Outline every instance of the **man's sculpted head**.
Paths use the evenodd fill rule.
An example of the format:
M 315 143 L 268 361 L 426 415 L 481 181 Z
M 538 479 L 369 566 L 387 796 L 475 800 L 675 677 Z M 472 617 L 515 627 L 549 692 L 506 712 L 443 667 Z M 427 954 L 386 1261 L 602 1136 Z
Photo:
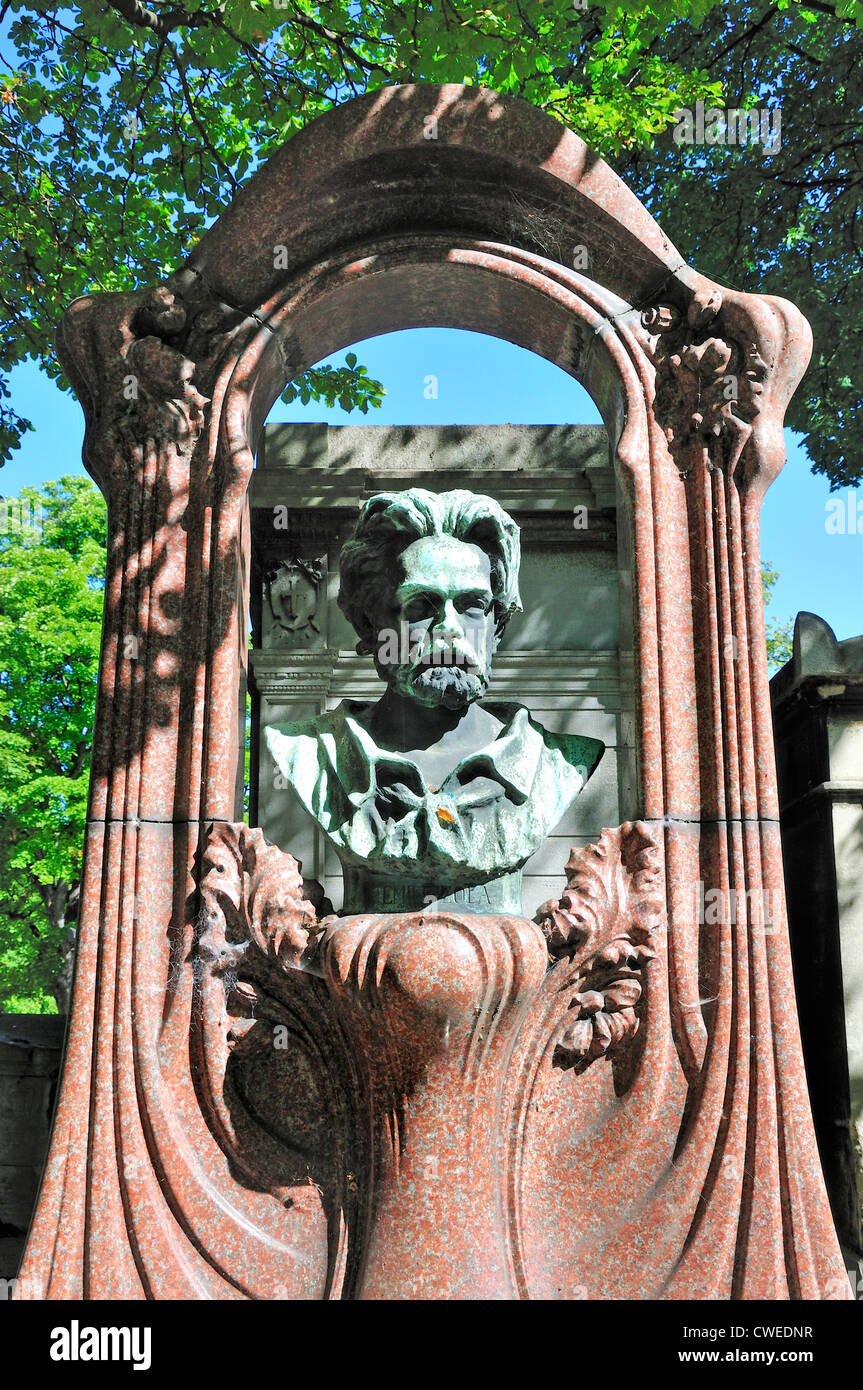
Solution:
M 484 694 L 489 684 L 491 660 L 509 617 L 522 609 L 518 592 L 519 534 L 516 524 L 493 499 L 464 491 L 435 494 L 416 487 L 397 494 L 378 494 L 364 505 L 353 537 L 341 554 L 339 605 L 359 635 L 358 653 L 373 653 L 378 673 L 394 690 L 424 705 L 464 708 Z

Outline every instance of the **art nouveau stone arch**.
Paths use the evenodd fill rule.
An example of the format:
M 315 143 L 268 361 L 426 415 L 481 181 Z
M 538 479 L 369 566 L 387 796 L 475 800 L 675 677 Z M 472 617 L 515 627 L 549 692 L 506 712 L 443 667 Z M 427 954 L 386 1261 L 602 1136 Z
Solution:
M 500 1192 L 513 1253 L 495 1296 L 781 1298 L 848 1296 L 811 1129 L 797 1030 L 784 908 L 759 565 L 759 502 L 783 463 L 782 413 L 809 357 L 809 326 L 788 302 L 724 290 L 690 270 L 637 200 L 577 136 L 525 105 L 468 87 L 388 87 L 338 108 L 287 143 L 253 178 L 177 272 L 153 290 L 78 299 L 62 320 L 59 352 L 87 413 L 86 464 L 109 500 L 109 569 L 77 969 L 68 1050 L 49 1161 L 21 1275 L 48 1298 L 362 1297 L 364 1194 L 344 1153 L 332 1161 L 348 1175 L 329 1188 L 287 1171 L 272 1133 L 242 1148 L 249 1116 L 222 1091 L 228 1059 L 217 984 L 201 975 L 199 878 L 206 828 L 236 821 L 248 555 L 247 491 L 259 429 L 285 383 L 322 357 L 371 334 L 433 324 L 492 333 L 540 353 L 585 383 L 604 415 L 633 528 L 640 819 L 653 840 L 667 930 L 659 928 L 640 1043 L 621 1072 L 588 1075 L 580 1098 L 544 1089 L 572 1129 L 586 1095 L 605 1124 L 593 1152 L 583 1139 L 569 1145 L 574 1207 L 558 1174 L 547 1174 L 548 1200 L 537 1215 L 538 1176 L 523 1152 L 527 1110 L 506 1111 L 512 1161 Z M 309 1079 L 351 1131 L 359 1094 L 344 1036 L 308 1044 Z M 696 921 L 696 884 L 737 898 L 739 909 L 714 926 Z M 293 1008 L 310 1032 L 322 982 L 310 981 Z M 546 1259 L 542 1237 L 565 1231 L 562 1258 Z M 588 247 L 590 279 L 569 269 L 576 246 Z M 540 1084 L 522 1060 L 520 1096 Z M 609 1191 L 623 1193 L 611 1215 L 597 1216 Z

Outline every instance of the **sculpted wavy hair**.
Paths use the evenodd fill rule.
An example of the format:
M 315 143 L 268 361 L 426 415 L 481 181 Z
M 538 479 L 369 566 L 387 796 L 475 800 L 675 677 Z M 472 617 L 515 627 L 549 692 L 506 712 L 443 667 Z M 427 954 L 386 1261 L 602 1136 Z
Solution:
M 363 505 L 353 537 L 344 545 L 340 559 L 339 606 L 359 636 L 357 650 L 361 655 L 375 651 L 378 629 L 377 617 L 391 602 L 396 559 L 414 540 L 435 536 L 448 536 L 477 546 L 488 555 L 498 639 L 513 614 L 523 610 L 518 589 L 520 550 L 519 527 L 494 499 L 462 489 L 436 494 L 418 487 L 395 493 L 376 494 Z

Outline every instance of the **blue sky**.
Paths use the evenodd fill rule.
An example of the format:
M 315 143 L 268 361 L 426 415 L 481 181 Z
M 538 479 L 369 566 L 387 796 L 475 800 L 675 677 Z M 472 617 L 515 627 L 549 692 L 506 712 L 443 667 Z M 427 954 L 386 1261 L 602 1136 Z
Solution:
M 368 340 L 354 346 L 361 363 L 388 388 L 384 405 L 364 416 L 315 403 L 276 404 L 269 421 L 327 421 L 332 424 L 599 423 L 601 418 L 588 394 L 567 374 L 535 355 L 496 338 L 448 329 L 417 329 Z M 825 478 L 811 474 L 809 461 L 794 435 L 786 430 L 788 464 L 766 495 L 762 520 L 762 554 L 780 573 L 768 614 L 783 621 L 805 608 L 828 620 L 840 639 L 863 633 L 863 514 L 855 533 L 838 534 L 827 530 L 829 487 Z M 75 399 L 62 393 L 35 364 L 27 363 L 12 372 L 12 405 L 35 424 L 20 450 L 0 473 L 0 493 L 13 497 L 24 484 L 40 485 L 65 473 L 82 473 L 83 416 Z M 857 502 L 863 505 L 863 490 L 845 490 L 831 498 L 844 500 L 846 516 Z M 428 375 L 437 377 L 437 399 L 426 399 L 425 384 Z M 343 352 L 328 360 L 343 365 Z

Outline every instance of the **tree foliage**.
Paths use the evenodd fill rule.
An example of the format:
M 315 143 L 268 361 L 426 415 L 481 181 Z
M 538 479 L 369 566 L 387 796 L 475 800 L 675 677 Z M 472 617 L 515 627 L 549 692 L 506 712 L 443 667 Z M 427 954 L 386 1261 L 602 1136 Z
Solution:
M 0 343 L 0 379 L 14 364 L 31 355 L 61 379 L 53 351 L 53 332 L 62 306 L 84 291 L 125 289 L 161 279 L 187 254 L 255 167 L 295 132 L 340 100 L 393 82 L 421 80 L 477 83 L 520 96 L 577 128 L 605 154 L 650 140 L 680 104 L 718 96 L 718 84 L 649 50 L 680 7 L 669 0 L 638 0 L 583 9 L 571 0 L 507 0 L 480 9 L 444 0 L 429 4 L 378 4 L 360 0 L 313 3 L 309 0 L 191 0 L 185 5 L 119 0 L 111 6 L 85 2 L 55 9 L 44 0 L 5 0 L 9 39 L 2 46 L 0 75 L 0 229 L 7 274 L 2 300 L 10 329 Z M 329 367 L 308 373 L 296 387 L 311 399 L 338 399 L 347 409 L 378 404 L 383 388 L 356 371 L 340 377 Z M 8 457 L 26 423 L 0 398 L 0 457 Z M 685 7 L 700 17 L 718 0 L 688 0 Z
M 734 7 L 712 0 L 496 0 L 480 9 L 451 1 L 377 4 L 364 0 L 187 0 L 120 0 L 101 6 L 86 0 L 56 9 L 45 0 L 4 0 L 7 39 L 0 51 L 0 228 L 8 283 L 1 297 L 9 325 L 0 347 L 0 458 L 6 458 L 27 425 L 8 401 L 7 370 L 30 355 L 60 378 L 51 343 L 60 308 L 81 292 L 129 288 L 160 279 L 188 252 L 258 163 L 335 102 L 392 82 L 421 80 L 478 83 L 525 99 L 577 130 L 630 181 L 689 260 L 725 284 L 784 294 L 804 308 L 816 331 L 815 362 L 790 408 L 789 424 L 804 433 L 814 465 L 839 488 L 861 477 L 859 388 L 863 351 L 856 329 L 861 261 L 861 137 L 858 75 L 863 57 L 863 0 L 743 0 Z M 669 137 L 677 110 L 701 101 L 732 107 L 782 107 L 783 143 L 770 157 L 756 148 L 680 147 Z M 326 365 L 295 383 L 298 395 L 364 410 L 379 403 L 384 388 L 357 372 Z
M 618 170 L 643 199 L 686 258 L 702 272 L 734 288 L 780 295 L 800 306 L 813 327 L 814 349 L 811 366 L 789 405 L 785 423 L 803 434 L 814 472 L 826 474 L 833 490 L 858 483 L 863 475 L 861 382 L 863 378 L 863 340 L 860 329 L 863 252 L 863 121 L 861 115 L 863 32 L 860 4 L 744 2 L 710 11 L 699 29 L 687 24 L 674 25 L 662 42 L 664 51 L 681 66 L 697 63 L 723 86 L 723 108 L 780 109 L 782 145 L 770 155 L 757 145 L 676 146 L 668 134 L 617 163 Z
M 0 825 L 0 1010 L 27 1012 L 65 1011 L 70 978 L 71 930 L 75 923 L 86 807 L 101 631 L 106 550 L 104 499 L 87 478 L 69 475 L 39 491 L 24 488 L 21 508 L 14 502 L 5 504 L 0 531 Z
M 774 566 L 768 562 L 762 562 L 762 594 L 765 607 L 765 632 L 767 651 L 768 666 L 777 669 L 791 659 L 793 647 L 793 624 L 790 620 L 783 622 L 769 616 L 767 612 L 772 602 L 772 591 L 780 576 Z

